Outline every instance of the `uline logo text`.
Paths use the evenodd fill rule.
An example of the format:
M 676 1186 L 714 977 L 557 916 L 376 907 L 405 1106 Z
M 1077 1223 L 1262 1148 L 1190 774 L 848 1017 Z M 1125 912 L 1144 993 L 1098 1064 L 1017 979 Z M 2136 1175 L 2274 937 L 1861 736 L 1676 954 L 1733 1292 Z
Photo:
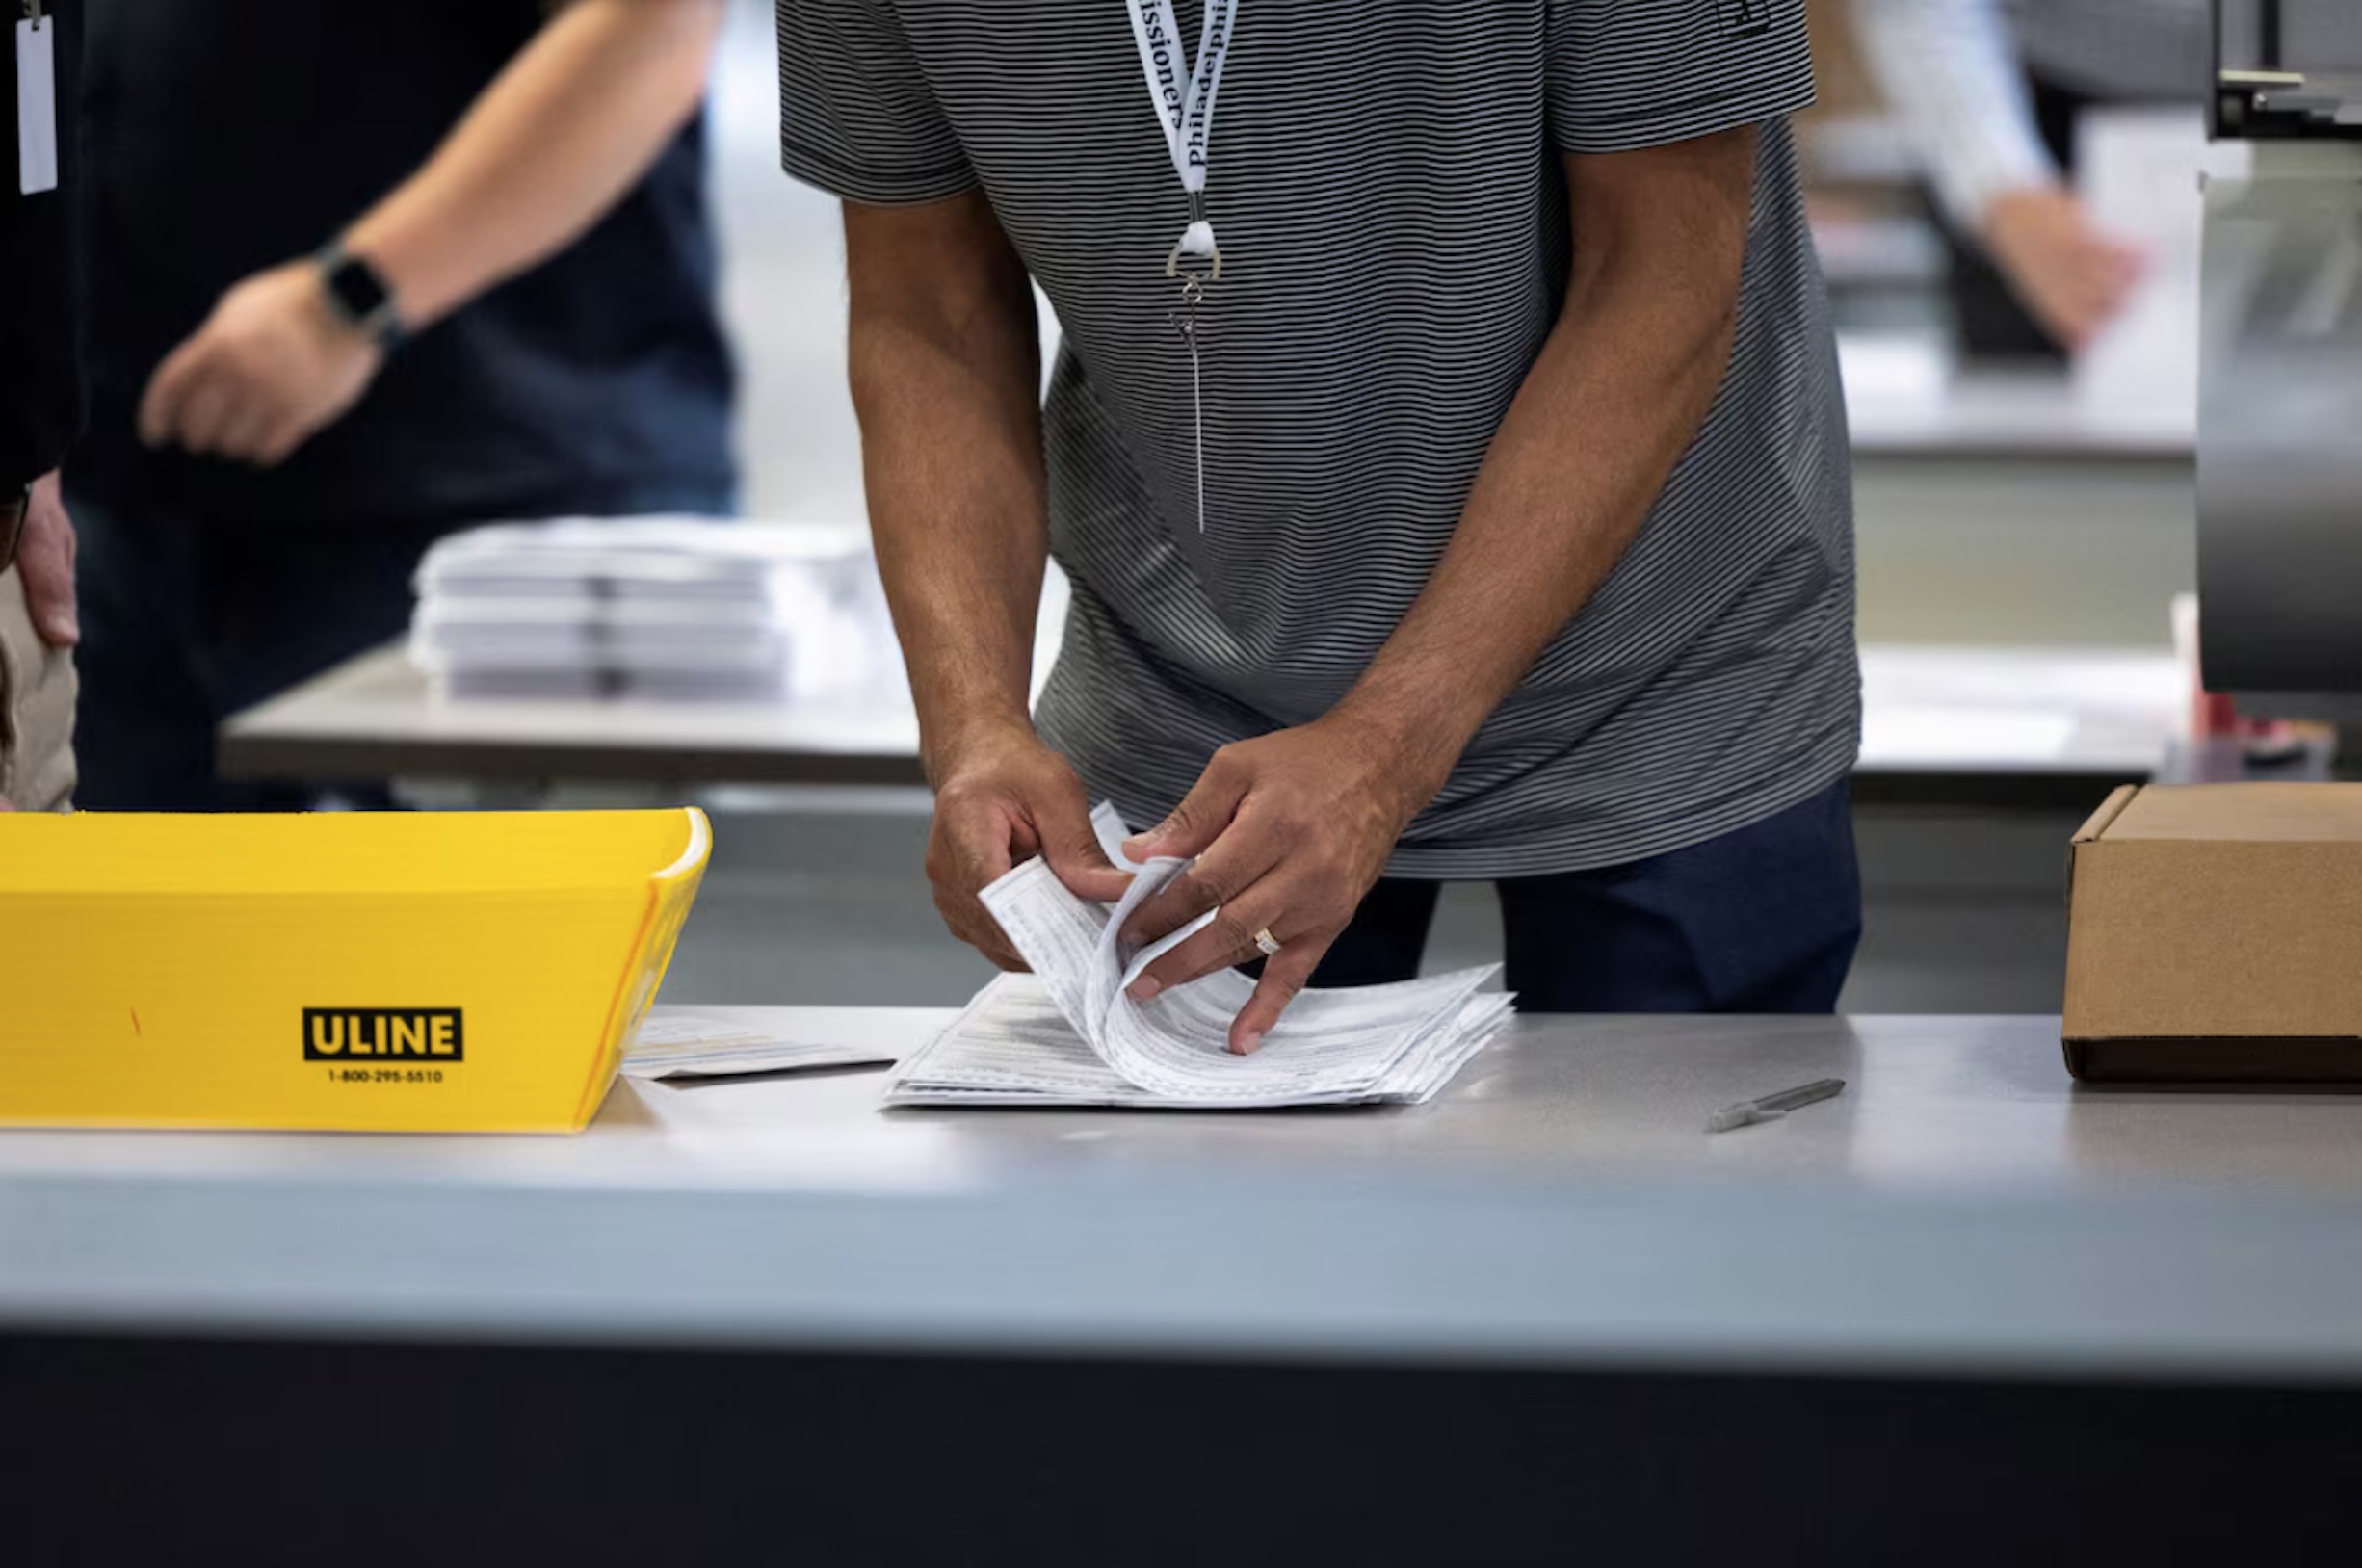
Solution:
M 304 1008 L 302 1013 L 303 1054 L 307 1061 L 340 1061 L 357 1058 L 387 1058 L 455 1062 L 463 1059 L 464 1048 L 461 1009 L 449 1008 Z

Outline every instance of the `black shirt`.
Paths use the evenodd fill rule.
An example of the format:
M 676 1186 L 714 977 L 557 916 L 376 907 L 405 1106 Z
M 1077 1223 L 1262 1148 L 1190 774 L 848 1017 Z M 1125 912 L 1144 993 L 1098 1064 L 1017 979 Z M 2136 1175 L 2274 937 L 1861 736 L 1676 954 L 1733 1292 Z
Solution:
M 75 489 L 108 503 L 255 522 L 463 522 L 489 518 L 726 507 L 735 483 L 728 433 L 733 371 L 714 304 L 716 252 L 704 201 L 703 125 L 692 125 L 598 227 L 555 260 L 472 302 L 400 350 L 357 406 L 272 473 L 139 446 L 135 411 L 155 365 L 204 320 L 224 289 L 256 271 L 315 251 L 417 169 L 548 17 L 544 0 L 409 0 L 392 7 L 329 0 L 91 0 L 87 64 L 92 228 L 92 424 L 68 475 Z
M 77 200 L 80 188 L 79 151 L 70 118 L 59 127 L 59 189 L 32 196 L 19 194 L 14 26 L 22 8 L 4 5 L 8 60 L 0 65 L 0 125 L 5 125 L 9 153 L 0 170 L 0 510 L 5 508 L 23 485 L 59 465 L 82 414 L 82 387 L 76 329 L 78 321 Z M 53 41 L 60 115 L 70 117 L 75 99 L 81 17 L 78 0 L 52 0 L 43 7 L 59 33 Z

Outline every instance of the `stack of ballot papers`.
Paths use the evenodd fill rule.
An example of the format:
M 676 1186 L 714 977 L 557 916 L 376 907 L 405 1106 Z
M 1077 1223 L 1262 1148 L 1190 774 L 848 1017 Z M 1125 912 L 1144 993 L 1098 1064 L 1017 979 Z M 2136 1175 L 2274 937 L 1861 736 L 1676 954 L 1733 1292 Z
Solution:
M 1157 860 L 1139 867 L 1123 900 L 1113 907 L 1078 898 L 1038 858 L 1020 866 L 984 891 L 983 901 L 1031 967 L 1032 975 L 1000 977 L 985 987 L 944 1032 L 900 1064 L 885 1088 L 887 1105 L 1116 1106 L 1168 1109 L 1223 1109 L 1424 1102 L 1433 1097 L 1503 1025 L 1512 1009 L 1510 996 L 1480 990 L 1497 965 L 1388 985 L 1302 992 L 1251 1057 L 1227 1051 L 1228 1027 L 1253 992 L 1253 981 L 1228 969 L 1138 1005 L 1124 991 L 1151 962 L 1204 925 L 1210 915 L 1136 953 L 1126 952 L 1118 933 L 1132 911 L 1188 867 L 1183 860 Z M 1093 823 L 1117 863 L 1123 824 L 1103 805 Z
M 638 517 L 494 525 L 453 536 L 430 550 L 416 577 L 419 604 L 411 626 L 410 658 L 445 697 L 619 697 L 749 702 L 808 701 L 899 689 L 900 668 L 867 536 L 858 527 Z
M 644 1080 L 719 1078 L 878 1064 L 893 1060 L 891 1054 L 871 1047 L 838 1042 L 790 1039 L 769 1031 L 748 1028 L 736 1013 L 669 1006 L 647 1015 L 630 1044 L 620 1069 L 625 1076 Z

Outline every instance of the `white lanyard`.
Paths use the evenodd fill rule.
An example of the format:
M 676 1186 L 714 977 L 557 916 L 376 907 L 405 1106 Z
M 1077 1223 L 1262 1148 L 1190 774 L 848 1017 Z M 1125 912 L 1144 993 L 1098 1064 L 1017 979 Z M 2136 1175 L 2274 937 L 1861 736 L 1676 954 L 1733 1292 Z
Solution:
M 1168 264 L 1168 276 L 1175 274 L 1182 254 L 1207 258 L 1219 278 L 1220 256 L 1202 200 L 1210 166 L 1210 146 L 1219 85 L 1235 33 L 1238 0 L 1207 0 L 1194 70 L 1183 55 L 1183 44 L 1172 0 L 1125 0 L 1154 112 L 1158 115 L 1175 171 L 1190 201 L 1190 221 Z
M 1204 205 L 1217 92 L 1235 33 L 1239 0 L 1207 0 L 1194 69 L 1186 58 L 1172 0 L 1125 0 L 1152 105 L 1164 133 L 1169 157 L 1188 200 L 1188 223 L 1167 261 L 1167 276 L 1181 279 L 1181 304 L 1172 319 L 1191 354 L 1196 434 L 1196 496 L 1199 531 L 1206 530 L 1203 393 L 1195 317 L 1208 284 L 1220 279 L 1221 258 Z M 1184 255 L 1206 261 L 1204 273 L 1182 271 Z

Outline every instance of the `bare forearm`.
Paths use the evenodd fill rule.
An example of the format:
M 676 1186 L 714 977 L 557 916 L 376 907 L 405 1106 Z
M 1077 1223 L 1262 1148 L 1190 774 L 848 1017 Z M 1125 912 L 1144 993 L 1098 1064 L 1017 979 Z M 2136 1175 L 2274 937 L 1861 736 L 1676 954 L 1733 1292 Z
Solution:
M 1729 320 L 1667 322 L 1650 305 L 1644 281 L 1604 278 L 1597 288 L 1582 292 L 1511 407 L 1480 472 L 1457 532 L 1430 584 L 1344 705 L 1350 712 L 1387 715 L 1388 727 L 1418 739 L 1444 768 L 1611 572 L 1711 403 L 1729 340 Z
M 1046 495 L 1038 399 L 1039 349 L 1030 282 L 979 198 L 970 197 L 950 234 L 932 217 L 916 224 L 892 212 L 848 213 L 848 239 L 853 287 L 851 364 L 874 539 L 921 721 L 922 746 L 932 776 L 975 735 L 1027 722 L 1033 640 L 1047 555 Z
M 1428 587 L 1336 714 L 1375 729 L 1404 762 L 1404 773 L 1435 789 L 1486 718 L 1614 569 L 1714 402 L 1730 354 L 1745 219 L 1743 188 L 1735 204 L 1696 192 L 1690 222 L 1598 222 L 1580 233 L 1565 310 L 1487 453 L 1452 541 Z M 1711 176 L 1727 198 L 1732 170 Z
M 508 278 L 539 264 L 589 231 L 645 172 L 700 101 L 723 11 L 722 0 L 575 0 L 557 14 L 483 94 L 426 165 L 354 225 L 347 242 L 387 276 L 405 320 L 414 327 L 439 319 Z

